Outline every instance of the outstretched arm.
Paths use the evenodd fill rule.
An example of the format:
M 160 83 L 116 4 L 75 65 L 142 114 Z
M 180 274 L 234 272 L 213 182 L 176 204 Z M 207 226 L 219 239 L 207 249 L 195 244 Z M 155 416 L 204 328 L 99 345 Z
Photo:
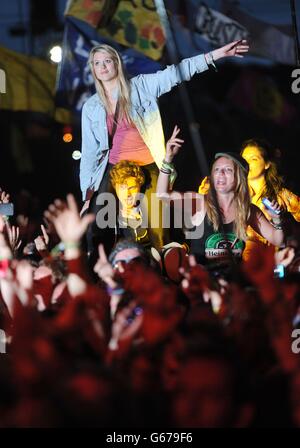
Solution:
M 189 81 L 196 73 L 200 73 L 208 70 L 209 65 L 214 65 L 214 61 L 227 57 L 241 57 L 248 52 L 249 47 L 246 40 L 242 40 L 238 41 L 234 41 L 224 46 L 205 54 L 202 54 L 184 59 L 177 65 L 171 65 L 164 69 L 155 73 L 139 75 L 131 80 L 138 89 L 143 89 L 155 97 L 158 97 L 170 91 L 174 87 L 184 81 Z

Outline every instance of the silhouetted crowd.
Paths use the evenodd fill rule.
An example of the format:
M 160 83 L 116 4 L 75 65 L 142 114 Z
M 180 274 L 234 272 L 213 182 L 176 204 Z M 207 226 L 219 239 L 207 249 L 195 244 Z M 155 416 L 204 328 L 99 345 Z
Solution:
M 276 250 L 269 246 L 259 246 L 248 260 L 231 264 L 227 269 L 213 269 L 197 263 L 178 247 L 171 247 L 164 265 L 137 243 L 126 239 L 120 240 L 108 255 L 100 244 L 98 260 L 91 270 L 84 246 L 84 236 L 92 218 L 88 215 L 80 218 L 74 196 L 68 195 L 66 201 L 57 200 L 48 208 L 40 232 L 36 220 L 18 214 L 13 222 L 0 216 L 0 285 L 1 351 L 0 366 L 0 427 L 135 427 L 139 428 L 156 427 L 300 427 L 300 254 L 297 235 L 284 249 Z M 285 269 L 284 278 L 275 278 L 274 268 L 281 263 Z M 2 192 L 1 202 L 8 202 L 8 195 Z M 174 265 L 178 275 L 174 277 Z

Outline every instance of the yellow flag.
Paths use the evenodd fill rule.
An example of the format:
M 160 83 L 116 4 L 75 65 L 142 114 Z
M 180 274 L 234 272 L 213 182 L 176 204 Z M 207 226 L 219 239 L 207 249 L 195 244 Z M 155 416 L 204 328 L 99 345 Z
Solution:
M 46 61 L 30 56 L 24 55 L 2 47 L 0 47 L 0 68 L 5 71 L 6 83 L 6 93 L 0 95 L 0 108 L 10 110 L 43 112 L 49 114 L 54 114 L 54 99 L 56 75 L 56 67 Z
M 66 13 L 84 21 L 97 28 L 100 35 L 111 39 L 121 44 L 134 49 L 143 53 L 154 60 L 160 60 L 165 43 L 165 36 L 155 7 L 154 0 L 119 0 L 119 2 L 102 0 L 70 0 Z M 109 9 L 108 4 L 111 5 Z
M 108 9 L 110 4 L 116 3 L 116 1 L 114 0 L 69 0 L 66 7 L 65 15 L 73 16 L 88 23 L 95 28 L 99 26 L 105 14 Z
M 32 56 L 24 55 L 2 47 L 0 47 L 0 69 L 2 74 L 4 73 L 5 92 L 0 94 L 0 109 L 19 111 L 29 111 L 45 113 L 51 116 L 58 121 L 65 122 L 71 122 L 71 117 L 69 112 L 60 109 L 56 111 L 55 104 L 55 93 L 56 75 L 57 67 L 46 61 Z

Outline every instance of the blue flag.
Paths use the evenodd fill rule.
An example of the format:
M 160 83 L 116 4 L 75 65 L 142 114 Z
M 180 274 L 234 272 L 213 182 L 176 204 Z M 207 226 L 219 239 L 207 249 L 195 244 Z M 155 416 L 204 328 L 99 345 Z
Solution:
M 170 14 L 170 19 L 174 32 L 174 37 L 181 57 L 188 57 L 220 47 L 234 40 L 247 39 L 250 44 L 249 54 L 244 58 L 234 59 L 235 64 L 261 64 L 268 65 L 275 63 L 294 65 L 295 61 L 294 41 L 292 35 L 292 31 L 289 2 L 269 0 L 265 2 L 250 0 L 237 1 L 231 0 L 187 0 L 183 2 L 171 0 L 165 0 Z M 281 24 L 276 23 L 275 16 L 271 9 L 277 10 L 278 15 L 283 19 Z M 265 12 L 265 15 L 253 15 L 255 11 Z M 264 21 L 268 10 L 269 22 Z

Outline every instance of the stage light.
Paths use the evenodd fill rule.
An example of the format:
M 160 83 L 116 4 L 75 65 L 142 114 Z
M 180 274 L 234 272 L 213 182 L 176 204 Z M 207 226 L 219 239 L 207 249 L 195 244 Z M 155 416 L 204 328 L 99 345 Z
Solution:
M 73 131 L 72 126 L 68 125 L 66 125 L 63 127 L 62 138 L 65 143 L 70 143 L 73 139 Z
M 57 45 L 54 45 L 49 51 L 50 56 L 50 60 L 55 63 L 60 63 L 62 58 L 62 50 L 61 46 Z
M 70 143 L 73 139 L 73 135 L 70 133 L 65 133 L 63 136 L 63 141 L 66 143 Z
M 72 157 L 74 160 L 80 160 L 81 158 L 81 152 L 79 150 L 75 150 L 74 152 L 73 150 Z

